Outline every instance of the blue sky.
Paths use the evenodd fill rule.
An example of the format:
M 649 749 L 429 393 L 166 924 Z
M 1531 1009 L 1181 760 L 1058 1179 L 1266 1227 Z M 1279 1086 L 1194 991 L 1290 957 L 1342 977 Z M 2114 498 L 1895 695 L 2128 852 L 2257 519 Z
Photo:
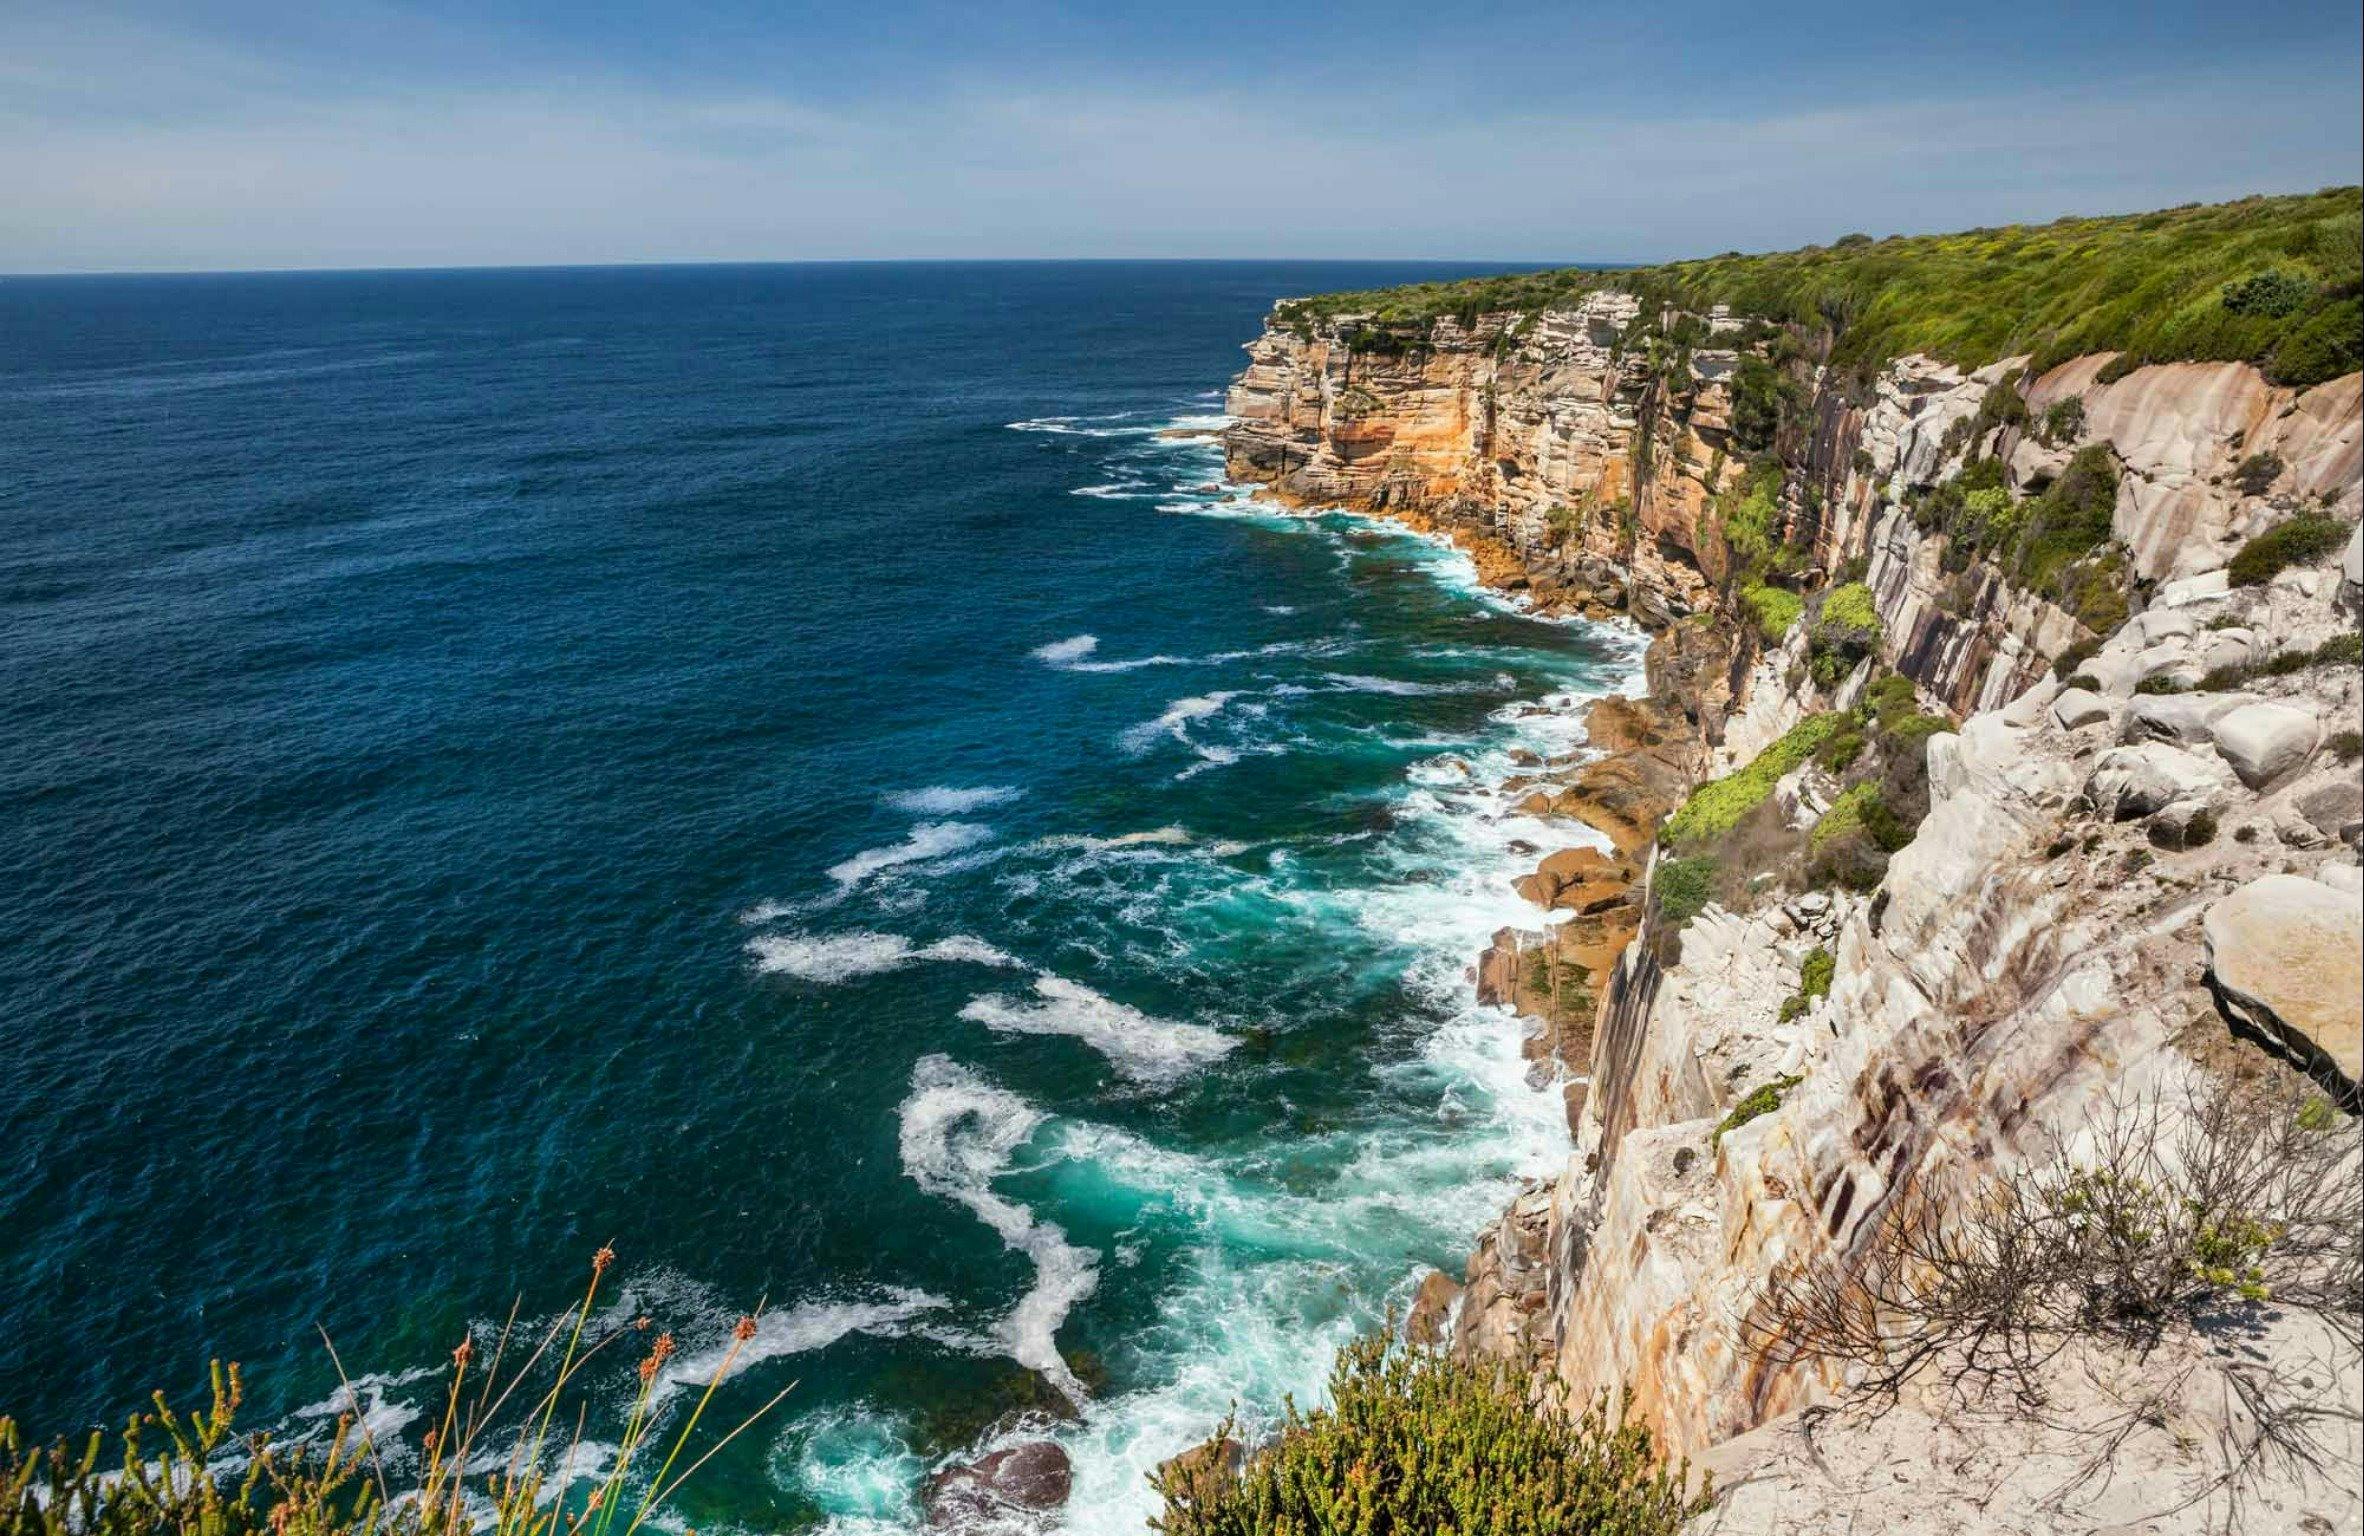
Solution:
M 1641 259 L 2154 206 L 2359 180 L 2364 37 L 2355 0 L 2337 4 L 1789 4 L 1311 5 L 814 4 L 755 0 L 319 0 L 312 4 L 0 0 L 0 271 L 37 271 L 895 257 L 1364 256 L 1556 261 Z

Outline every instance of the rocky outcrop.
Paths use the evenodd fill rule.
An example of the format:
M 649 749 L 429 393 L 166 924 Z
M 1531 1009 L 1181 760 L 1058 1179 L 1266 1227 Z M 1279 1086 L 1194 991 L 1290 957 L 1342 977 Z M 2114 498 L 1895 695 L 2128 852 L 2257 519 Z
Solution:
M 2252 881 L 2212 905 L 2202 923 L 2209 985 L 2228 1016 L 2290 1052 L 2300 1063 L 2325 1075 L 2339 1096 L 2353 1105 L 2364 1082 L 2364 907 L 2354 889 L 2287 874 L 2271 874 Z
M 1809 404 L 1782 429 L 1775 539 L 1805 556 L 1769 577 L 1812 591 L 1859 575 L 1879 620 L 1873 658 L 1818 678 L 1805 627 L 1767 637 L 1737 604 L 1727 529 L 1748 457 L 1734 436 L 1732 380 L 1750 343 L 1723 315 L 1672 366 L 1627 344 L 1643 314 L 1628 296 L 1600 291 L 1566 313 L 1438 321 L 1421 336 L 1378 339 L 1346 321 L 1267 328 L 1231 396 L 1230 472 L 1290 504 L 1349 506 L 1453 533 L 1543 609 L 1627 612 L 1654 629 L 1646 722 L 1596 712 L 1594 761 L 1538 775 L 1524 811 L 1578 816 L 1612 846 L 1551 859 L 1520 887 L 1540 909 L 1594 923 L 1581 968 L 1591 1013 L 1531 1032 L 1529 1057 L 1567 1080 L 1575 1146 L 1560 1178 L 1528 1188 L 1481 1239 L 1460 1283 L 1432 1276 L 1415 1315 L 1429 1335 L 1518 1360 L 1578 1399 L 1609 1391 L 1681 1453 L 1714 1454 L 1795 1496 L 1728 1500 L 1734 1530 L 1825 1530 L 1836 1478 L 1871 1474 L 1872 1440 L 1835 1452 L 1811 1428 L 1846 1391 L 1841 1372 L 1768 1354 L 1762 1325 L 1776 1283 L 1848 1262 L 1904 1199 L 1945 1199 L 2075 1144 L 2104 1103 L 2186 1081 L 2200 1025 L 2254 1034 L 2354 1100 L 2364 777 L 2328 745 L 2364 712 L 2355 666 L 2305 664 L 2364 602 L 2364 535 L 2332 562 L 2236 588 L 2223 567 L 2247 537 L 2297 511 L 2364 512 L 2356 375 L 2303 391 L 2274 388 L 2243 363 L 2117 368 L 2102 354 L 2025 377 L 2023 358 L 1967 373 L 1923 357 L 1895 359 L 1866 384 L 1783 354 Z M 1875 667 L 1893 668 L 1960 726 L 1926 739 L 1928 813 L 1872 894 L 1762 890 L 1663 934 L 1646 917 L 1657 823 L 1699 778 L 1739 768 L 1811 711 L 1854 706 Z M 2116 468 L 2114 599 L 2069 611 L 1916 521 L 1916 503 L 1977 455 L 1998 460 L 2013 497 L 2032 497 L 2095 444 Z M 2023 1525 L 1914 1525 L 1917 1498 L 1953 1498 L 1965 1467 L 2069 1455 L 2076 1433 L 1976 1436 L 1919 1403 L 1880 1429 L 1910 1425 L 1916 1456 L 1962 1432 L 1977 1443 L 1875 1508 L 1900 1529 L 2105 1529 L 2107 1508 L 2054 1503 Z M 1506 930 L 1479 968 L 1488 997 L 1533 1015 L 1566 1013 L 1532 978 L 1556 975 L 1553 938 Z M 1779 784 L 1773 801 L 1792 828 L 1826 814 L 1833 789 L 1810 763 Z M 1819 949 L 1836 961 L 1827 995 L 1805 996 L 1804 962 Z M 1996 390 L 2017 392 L 2024 410 L 1988 410 Z M 2356 1518 L 2354 1489 L 2324 1507 Z
M 995 1534 L 1047 1529 L 1049 1518 L 1066 1504 L 1072 1485 L 1072 1467 L 1066 1450 L 1050 1440 L 1027 1440 L 988 1453 L 974 1460 L 949 1467 L 930 1478 L 922 1496 L 931 1532 Z

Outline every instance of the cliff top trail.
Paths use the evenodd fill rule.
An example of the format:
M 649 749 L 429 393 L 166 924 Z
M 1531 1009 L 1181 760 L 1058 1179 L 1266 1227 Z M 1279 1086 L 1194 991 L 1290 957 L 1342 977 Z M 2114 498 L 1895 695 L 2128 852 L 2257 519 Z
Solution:
M 1617 857 L 1553 855 L 1519 883 L 1537 915 L 1496 935 L 1477 966 L 1482 994 L 1525 1015 L 1529 1056 L 1563 1087 L 1576 1144 L 1561 1173 L 1529 1184 L 1455 1274 L 1425 1282 L 1411 1326 L 1469 1358 L 1504 1358 L 1578 1402 L 1602 1391 L 1727 1484 L 1702 1530 L 1813 1533 L 1844 1517 L 1914 1532 L 2352 1530 L 2362 1518 L 2364 1265 L 2358 969 L 2364 963 L 2363 380 L 2364 197 L 2352 186 L 2301 196 L 1609 271 L 1536 273 L 1327 295 L 1277 304 L 1229 396 L 1228 472 L 1287 506 L 1360 508 L 1454 539 L 1492 579 L 1545 611 L 1630 615 L 1652 633 L 1645 698 L 1594 712 L 1602 758 L 1541 766 L 1519 786 L 1531 808 L 1611 830 Z

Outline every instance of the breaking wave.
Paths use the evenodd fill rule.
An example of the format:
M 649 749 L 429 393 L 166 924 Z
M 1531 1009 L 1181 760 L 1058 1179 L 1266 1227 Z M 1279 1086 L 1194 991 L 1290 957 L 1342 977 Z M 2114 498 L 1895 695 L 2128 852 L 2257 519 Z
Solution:
M 1031 1001 L 994 993 L 973 999 L 961 1011 L 961 1016 L 999 1033 L 1064 1036 L 1080 1041 L 1100 1053 L 1127 1079 L 1150 1086 L 1170 1085 L 1235 1049 L 1239 1041 L 1204 1026 L 1157 1018 L 1069 980 L 1045 972 L 1036 978 Z

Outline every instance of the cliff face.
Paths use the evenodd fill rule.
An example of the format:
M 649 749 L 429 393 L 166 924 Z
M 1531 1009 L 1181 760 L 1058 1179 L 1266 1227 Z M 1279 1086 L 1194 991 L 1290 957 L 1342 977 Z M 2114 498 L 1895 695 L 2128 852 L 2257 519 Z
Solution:
M 1769 1449 L 1785 1414 L 1844 1394 L 1846 1374 L 1767 1350 L 1769 1295 L 1786 1278 L 1854 1263 L 1901 1202 L 1953 1199 L 2078 1142 L 2113 1105 L 2192 1083 L 2238 1013 L 2233 932 L 2252 907 L 2321 926 L 2290 964 L 2308 975 L 2250 1032 L 2336 1089 L 2356 1083 L 2356 1000 L 2335 995 L 2364 947 L 2357 861 L 2364 779 L 2326 743 L 2364 708 L 2354 664 L 2273 667 L 2354 632 L 2364 558 L 2352 531 L 2342 555 L 2235 588 L 2223 568 L 2250 535 L 2301 513 L 2355 521 L 2364 504 L 2357 375 L 2300 391 L 2272 387 L 2245 364 L 2174 364 L 2110 375 L 2107 357 L 2081 358 L 2029 379 L 2016 359 L 1968 374 L 1917 356 L 1845 379 L 1718 314 L 1699 316 L 1675 359 L 1633 346 L 1637 301 L 1604 291 L 1563 313 L 1437 321 L 1417 343 L 1357 352 L 1350 324 L 1267 328 L 1230 395 L 1229 471 L 1288 502 L 1379 511 L 1452 533 L 1547 611 L 1625 611 L 1655 629 L 1651 691 L 1669 717 L 1689 717 L 1698 772 L 1730 772 L 1813 711 L 1853 707 L 1876 668 L 1892 668 L 1958 725 L 1925 738 L 1928 811 L 1872 890 L 1779 888 L 1674 925 L 1655 913 L 1603 977 L 1589 1031 L 1557 1027 L 1577 1144 L 1563 1176 L 1529 1190 L 1483 1238 L 1450 1320 L 1461 1347 L 1515 1356 L 1579 1396 L 1616 1391 L 1679 1452 L 1698 1456 L 1729 1441 L 1804 1487 L 1829 1470 L 1818 1450 Z M 1975 461 L 1998 465 L 2012 500 L 2036 497 L 2098 445 L 2117 473 L 2100 597 L 2079 607 L 2026 588 L 1927 515 L 1928 497 Z M 1778 461 L 1777 534 L 1809 618 L 1770 640 L 1737 603 L 1733 502 Z M 1815 594 L 1850 578 L 1865 584 L 1879 624 L 1871 655 L 1841 676 L 1813 664 Z M 1773 441 L 1745 453 L 1735 426 L 1734 375 L 1754 354 L 1799 386 Z M 1773 799 L 1801 831 L 1829 811 L 1831 781 L 1810 763 L 1784 777 Z M 1836 958 L 1828 994 L 1789 1007 L 1815 950 Z M 2355 1490 L 2338 1486 L 2300 1506 L 2314 1518 L 2355 1519 Z M 2153 1492 L 2175 1482 L 2174 1430 L 2159 1429 Z M 2361 1390 L 2345 1356 L 2325 1389 L 2347 1409 Z M 2068 1455 L 2068 1429 L 2022 1453 Z M 1566 807 L 1606 827 L 1577 784 Z M 1422 1292 L 1434 1328 L 1451 1287 Z M 1752 1093 L 1771 1107 L 1731 1124 Z
M 1640 309 L 1633 296 L 1606 290 L 1566 312 L 1437 321 L 1418 345 L 1356 351 L 1349 326 L 1267 327 L 1229 394 L 1229 473 L 1291 503 L 1389 513 L 1468 538 L 1504 585 L 1530 593 L 1545 609 L 1626 611 L 1651 627 L 1712 608 L 1729 563 L 1715 500 L 1741 482 L 1751 451 L 1734 437 L 1732 377 L 1746 354 L 1741 325 L 1720 312 L 1698 318 L 1707 337 L 1670 367 L 1618 346 Z M 1906 503 L 1973 454 L 2000 457 L 2017 490 L 2056 478 L 2080 445 L 2107 444 L 2121 469 L 2112 527 L 2139 585 L 2222 567 L 2246 537 L 2301 503 L 2353 520 L 2361 506 L 2358 374 L 2302 391 L 2273 387 L 2246 363 L 2159 364 L 2101 383 L 2111 357 L 2099 354 L 2058 366 L 2019 388 L 2030 421 L 2071 400 L 2083 408 L 2080 427 L 2047 443 L 2024 421 L 1970 433 L 1988 391 L 2022 371 L 2018 358 L 1967 374 L 1920 356 L 1896 360 L 1865 386 L 1806 363 L 1793 366 L 1809 395 L 1781 507 L 1784 535 L 1827 574 L 1865 560 L 1880 612 L 1886 660 L 1956 712 L 1997 707 L 2084 634 L 2071 614 L 1976 562 L 1960 573 L 1944 569 L 1944 540 L 1917 528 Z M 2254 490 L 2237 476 L 2242 463 L 2270 456 L 2281 468 Z

